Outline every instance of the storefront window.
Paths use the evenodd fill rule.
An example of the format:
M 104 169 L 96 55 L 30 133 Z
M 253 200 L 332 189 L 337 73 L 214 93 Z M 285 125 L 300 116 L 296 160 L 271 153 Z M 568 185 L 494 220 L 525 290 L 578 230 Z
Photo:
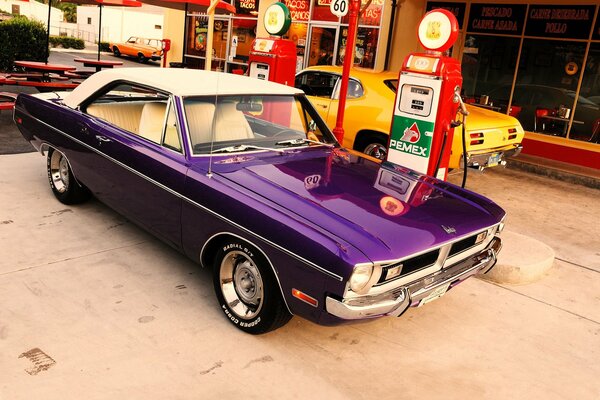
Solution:
M 497 111 L 506 112 L 517 60 L 520 39 L 511 37 L 475 35 L 468 35 L 465 42 L 462 59 L 463 95 L 466 102 L 479 104 L 492 107 L 501 107 Z
M 240 9 L 236 15 L 242 15 L 242 18 L 233 18 L 226 16 L 215 17 L 213 35 L 212 63 L 211 70 L 222 71 L 244 74 L 247 69 L 247 63 L 252 42 L 256 36 L 257 18 L 245 17 L 256 13 L 256 9 L 251 9 L 252 4 L 248 3 L 244 9 Z M 203 69 L 206 57 L 208 24 L 208 16 L 199 14 L 190 14 L 188 18 L 188 27 L 185 59 L 187 67 Z
M 375 26 L 379 26 L 381 22 L 381 18 L 383 13 L 384 0 L 374 0 L 370 1 L 370 4 L 366 7 L 370 0 L 361 0 L 360 10 L 365 10 L 360 14 L 358 24 L 360 25 Z M 341 23 L 344 24 L 349 24 L 349 14 L 343 17 Z
M 577 102 L 573 124 L 570 133 L 570 138 L 593 143 L 600 143 L 600 43 L 592 43 L 589 52 L 587 62 L 583 76 L 583 81 L 581 87 L 580 95 Z
M 206 52 L 208 20 L 206 16 L 190 16 L 188 20 L 187 49 L 186 53 L 190 55 L 201 57 L 205 57 Z
M 296 73 L 303 69 L 303 65 L 306 48 L 307 35 L 308 25 L 307 23 L 292 23 L 289 30 L 287 35 L 283 37 L 292 40 L 296 45 L 296 51 L 297 55 L 296 64 Z
M 354 66 L 357 66 L 365 68 L 374 68 L 379 29 L 375 28 L 369 28 L 359 27 L 357 31 L 355 52 L 354 61 Z M 341 29 L 338 41 L 338 55 L 336 61 L 336 65 L 343 65 L 346 49 L 348 30 L 348 26 L 342 26 Z
M 314 0 L 311 19 L 314 21 L 323 21 L 338 22 L 339 18 L 333 14 L 330 9 L 330 5 L 332 0 Z
M 247 65 L 252 43 L 256 36 L 257 19 L 232 19 L 231 22 L 232 26 L 231 33 L 231 37 L 229 40 L 229 46 L 228 72 L 245 73 L 247 69 Z
M 319 65 L 333 65 L 333 58 L 336 32 L 337 28 L 335 27 L 312 26 L 311 33 L 310 53 L 309 55 L 308 66 Z
M 585 43 L 532 39 L 524 39 L 519 68 L 513 96 L 512 106 L 516 116 L 526 130 L 558 136 L 566 137 L 569 130 L 569 120 L 575 101 L 575 96 L 585 52 Z

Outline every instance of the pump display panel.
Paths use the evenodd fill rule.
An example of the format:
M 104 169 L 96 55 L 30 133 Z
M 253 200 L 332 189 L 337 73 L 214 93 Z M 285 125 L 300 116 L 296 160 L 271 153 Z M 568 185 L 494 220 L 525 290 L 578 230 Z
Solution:
M 404 113 L 426 117 L 430 115 L 434 97 L 434 88 L 410 84 L 404 84 L 401 88 L 401 92 L 399 106 L 399 111 Z

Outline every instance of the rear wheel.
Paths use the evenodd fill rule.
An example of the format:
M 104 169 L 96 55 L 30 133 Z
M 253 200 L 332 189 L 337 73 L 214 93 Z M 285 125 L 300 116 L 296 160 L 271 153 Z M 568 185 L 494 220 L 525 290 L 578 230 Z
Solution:
M 385 159 L 385 157 L 387 153 L 387 147 L 381 143 L 377 142 L 374 142 L 367 145 L 362 152 L 368 155 L 378 159 L 381 160 Z
M 232 238 L 223 242 L 216 255 L 213 272 L 213 281 L 216 295 L 222 310 L 230 321 L 239 329 L 250 334 L 262 334 L 276 329 L 284 325 L 292 318 L 285 305 L 273 272 L 268 263 L 257 249 L 238 239 Z
M 57 150 L 50 148 L 47 157 L 47 170 L 49 182 L 54 195 L 62 204 L 75 204 L 83 202 L 89 199 L 90 193 L 87 189 L 79 184 L 74 177 L 70 166 L 66 156 Z
M 388 136 L 382 133 L 373 131 L 363 131 L 358 134 L 354 145 L 354 149 L 370 156 L 381 160 L 385 159 L 387 152 Z
M 113 53 L 115 57 L 120 57 L 121 54 L 119 48 L 115 46 L 114 48 L 113 46 Z

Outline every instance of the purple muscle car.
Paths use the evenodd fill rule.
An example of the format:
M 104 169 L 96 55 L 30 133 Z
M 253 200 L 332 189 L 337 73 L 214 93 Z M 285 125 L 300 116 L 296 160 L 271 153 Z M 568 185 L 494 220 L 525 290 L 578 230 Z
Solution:
M 46 156 L 49 182 L 57 200 L 70 205 L 94 196 L 205 267 L 213 268 L 215 292 L 224 314 L 239 329 L 257 335 L 283 326 L 294 313 L 319 324 L 332 325 L 354 320 L 400 315 L 410 306 L 424 305 L 475 273 L 490 271 L 496 261 L 505 212 L 487 198 L 393 164 L 379 164 L 341 148 L 301 90 L 241 76 L 194 70 L 123 68 L 96 73 L 72 92 L 18 96 L 13 117 L 24 137 Z

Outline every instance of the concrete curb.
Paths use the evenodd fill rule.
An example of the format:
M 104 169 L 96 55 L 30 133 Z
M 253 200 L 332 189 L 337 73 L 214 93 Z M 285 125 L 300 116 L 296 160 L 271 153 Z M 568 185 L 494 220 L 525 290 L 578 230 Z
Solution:
M 91 54 L 97 54 L 97 46 L 95 49 L 87 48 L 83 49 L 63 48 L 57 47 L 55 48 L 51 48 L 50 50 L 51 52 L 68 53 L 72 53 Z M 101 52 L 101 56 L 103 54 L 111 55 L 113 53 L 109 52 Z
M 544 176 L 563 181 L 580 185 L 586 186 L 591 188 L 600 189 L 600 179 L 580 173 L 570 171 L 566 171 L 546 165 L 540 165 L 533 162 L 524 160 L 524 158 L 510 158 L 507 163 L 507 167 L 511 169 L 515 169 Z
M 499 255 L 497 265 L 486 275 L 481 274 L 477 276 L 483 279 L 502 284 L 525 284 L 534 282 L 542 278 L 547 271 L 552 267 L 555 257 L 555 253 L 553 249 L 547 245 L 531 237 L 505 230 L 502 234 L 503 248 Z

